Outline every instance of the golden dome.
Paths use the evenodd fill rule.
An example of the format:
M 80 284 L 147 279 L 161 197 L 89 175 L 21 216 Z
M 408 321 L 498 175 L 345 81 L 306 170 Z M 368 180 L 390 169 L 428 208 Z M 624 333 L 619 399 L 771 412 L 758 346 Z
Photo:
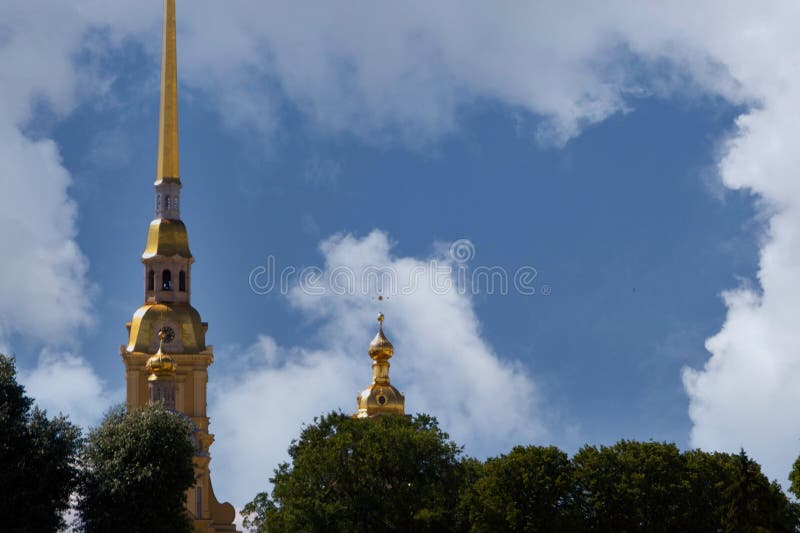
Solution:
M 145 304 L 136 311 L 129 327 L 129 340 L 127 348 L 127 352 L 151 353 L 155 346 L 153 342 L 156 329 L 164 322 L 176 324 L 176 340 L 172 346 L 173 353 L 200 353 L 206 350 L 205 337 L 207 329 L 207 324 L 203 322 L 198 312 L 192 306 L 185 304 Z
M 368 353 L 373 360 L 384 359 L 392 358 L 394 349 L 392 344 L 385 335 L 382 329 L 382 325 L 385 318 L 382 313 L 378 315 L 379 331 L 369 345 Z
M 395 387 L 388 383 L 384 384 L 379 384 L 373 383 L 358 395 L 357 402 L 358 406 L 358 410 L 355 416 L 358 418 L 367 418 L 387 414 L 401 415 L 405 414 L 404 409 L 404 396 Z
M 152 221 L 149 227 L 146 248 L 143 254 L 142 258 L 147 259 L 157 256 L 171 257 L 176 255 L 187 259 L 192 259 L 189 244 L 187 230 L 183 222 L 179 220 L 175 220 L 164 218 L 160 218 Z
M 149 380 L 155 380 L 174 377 L 177 370 L 177 364 L 173 358 L 169 355 L 164 353 L 163 348 L 164 340 L 166 336 L 166 332 L 163 328 L 159 333 L 160 342 L 157 353 L 150 357 L 146 363 L 145 368 L 151 375 Z

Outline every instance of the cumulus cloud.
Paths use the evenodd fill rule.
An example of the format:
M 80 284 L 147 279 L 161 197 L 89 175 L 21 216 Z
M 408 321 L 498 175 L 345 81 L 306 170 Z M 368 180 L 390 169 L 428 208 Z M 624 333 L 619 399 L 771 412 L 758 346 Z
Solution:
M 536 383 L 518 362 L 502 359 L 480 335 L 480 325 L 469 296 L 454 289 L 456 271 L 448 257 L 420 258 L 394 256 L 387 234 L 376 231 L 361 239 L 348 235 L 331 237 L 320 245 L 325 258 L 321 281 L 312 287 L 296 285 L 288 297 L 291 304 L 316 325 L 317 332 L 304 346 L 280 347 L 270 337 L 261 337 L 243 356 L 250 366 L 248 373 L 219 379 L 210 384 L 213 394 L 211 413 L 218 440 L 214 447 L 215 464 L 226 466 L 214 476 L 222 494 L 230 494 L 239 506 L 263 488 L 274 467 L 285 458 L 289 442 L 298 435 L 301 423 L 309 422 L 317 415 L 336 408 L 354 413 L 357 393 L 371 382 L 371 362 L 365 350 L 377 330 L 376 316 L 378 305 L 368 294 L 376 295 L 370 268 L 379 267 L 383 273 L 392 272 L 400 293 L 380 305 L 387 314 L 385 330 L 396 348 L 391 371 L 392 381 L 406 396 L 406 409 L 408 413 L 424 412 L 434 414 L 457 442 L 467 445 L 467 452 L 480 455 L 494 452 L 505 446 L 547 438 L 548 430 Z M 243 406 L 258 406 L 257 414 Z M 390 284 L 384 276 L 384 290 Z
M 736 102 L 750 102 L 749 109 L 737 119 L 735 128 L 722 150 L 717 172 L 726 187 L 755 193 L 759 210 L 768 225 L 761 244 L 758 279 L 723 294 L 728 312 L 723 328 L 705 344 L 712 357 L 702 369 L 684 369 L 683 378 L 690 402 L 689 413 L 693 423 L 691 443 L 702 448 L 735 451 L 743 447 L 764 464 L 766 472 L 786 485 L 787 475 L 800 450 L 800 422 L 786 415 L 783 406 L 795 404 L 798 394 L 792 384 L 800 379 L 800 345 L 795 337 L 800 296 L 800 282 L 795 274 L 800 258 L 800 183 L 796 175 L 800 160 L 796 143 L 800 128 L 794 119 L 800 111 L 797 95 L 800 88 L 800 71 L 794 59 L 800 54 L 800 40 L 791 22 L 800 16 L 800 4 L 780 1 L 757 5 L 747 2 L 706 2 L 689 12 L 685 3 L 670 3 L 662 13 L 661 23 L 654 27 L 654 35 L 669 33 L 684 39 L 684 50 L 697 50 L 726 71 L 729 77 L 706 76 L 686 62 L 687 70 L 704 90 Z M 631 39 L 651 49 L 648 39 L 637 35 Z
M 104 382 L 85 359 L 68 353 L 62 353 L 46 350 L 41 356 L 37 366 L 32 370 L 22 370 L 19 376 L 20 382 L 25 386 L 27 394 L 35 399 L 38 406 L 47 410 L 50 415 L 61 413 L 68 415 L 72 422 L 86 428 L 96 424 L 111 405 L 125 401 L 123 391 L 109 391 Z
M 86 276 L 87 262 L 76 242 L 76 207 L 66 193 L 71 178 L 61 164 L 57 146 L 50 140 L 31 141 L 16 129 L 0 126 L 0 183 L 3 193 L 0 197 L 0 246 L 4 251 L 3 274 L 0 278 L 0 318 L 6 330 L 20 333 L 44 342 L 51 342 L 70 337 L 75 328 L 90 323 L 91 288 Z
M 364 140 L 398 139 L 415 145 L 457 130 L 461 111 L 478 101 L 499 101 L 517 111 L 537 116 L 541 141 L 561 143 L 580 133 L 583 127 L 630 108 L 636 97 L 685 89 L 687 85 L 704 86 L 737 100 L 750 96 L 717 56 L 714 42 L 697 42 L 691 39 L 706 32 L 706 23 L 724 11 L 727 20 L 734 20 L 730 13 L 749 17 L 756 24 L 771 20 L 769 10 L 749 14 L 746 7 L 710 2 L 698 7 L 687 1 L 662 5 L 634 4 L 620 0 L 608 2 L 492 3 L 446 0 L 433 4 L 419 0 L 398 4 L 374 2 L 330 3 L 232 0 L 224 5 L 208 0 L 195 0 L 189 4 L 178 1 L 181 74 L 182 82 L 216 99 L 224 123 L 275 133 L 287 101 L 324 132 L 353 134 Z M 102 55 L 119 43 L 138 42 L 156 59 L 160 43 L 160 2 L 145 3 L 123 0 L 112 3 L 78 0 L 69 3 L 39 2 L 27 8 L 22 1 L 5 6 L 10 21 L 21 16 L 31 25 L 41 16 L 43 27 L 57 23 L 71 39 L 63 49 Z M 89 30 L 101 30 L 103 37 L 94 43 L 78 39 Z M 100 73 L 83 69 L 81 79 L 95 81 Z M 62 107 L 69 107 L 68 93 L 58 92 Z M 61 69 L 65 78 L 75 78 L 68 65 Z M 48 87 L 45 67 L 38 85 Z
M 3 2 L 0 6 L 0 249 L 4 251 L 0 275 L 0 348 L 5 353 L 14 352 L 15 339 L 21 337 L 44 350 L 35 367 L 24 352 L 19 361 L 20 379 L 41 406 L 51 411 L 69 413 L 73 421 L 83 425 L 94 423 L 108 405 L 109 395 L 104 391 L 102 382 L 85 359 L 64 353 L 53 352 L 49 346 L 71 349 L 77 348 L 78 332 L 92 323 L 92 304 L 94 289 L 88 278 L 88 263 L 76 240 L 78 209 L 68 194 L 73 179 L 62 163 L 59 147 L 47 137 L 48 121 L 41 117 L 64 117 L 78 102 L 83 90 L 80 72 L 74 58 L 82 45 L 84 36 L 94 23 L 86 4 L 58 2 Z
M 480 100 L 495 100 L 543 119 L 538 132 L 544 141 L 560 143 L 578 134 L 582 127 L 629 108 L 629 99 L 676 86 L 675 77 L 714 83 L 728 94 L 735 93 L 726 72 L 713 63 L 705 49 L 686 47 L 677 17 L 688 13 L 689 4 L 674 10 L 623 2 L 579 2 L 493 3 L 456 1 L 388 3 L 356 2 L 347 4 L 236 1 L 223 10 L 214 2 L 195 1 L 185 12 L 183 51 L 188 79 L 218 95 L 235 95 L 235 99 L 225 100 L 225 111 L 256 127 L 279 119 L 272 111 L 276 100 L 286 98 L 325 131 L 352 133 L 367 139 L 397 137 L 410 142 L 433 139 L 457 128 L 460 110 Z M 643 76 L 625 62 L 631 58 L 660 66 Z M 678 77 L 666 66 L 678 61 L 694 75 Z
M 693 421 L 692 443 L 703 448 L 733 450 L 744 447 L 764 464 L 769 475 L 786 484 L 791 465 L 800 453 L 800 423 L 787 414 L 786 406 L 794 405 L 800 396 L 794 384 L 800 379 L 800 343 L 796 336 L 800 286 L 796 273 L 800 258 L 800 190 L 796 174 L 798 153 L 795 143 L 800 128 L 789 118 L 800 110 L 800 106 L 787 98 L 784 102 L 769 100 L 764 109 L 754 111 L 739 120 L 740 133 L 730 142 L 730 149 L 720 166 L 722 179 L 731 187 L 749 187 L 760 195 L 763 213 L 769 216 L 768 228 L 761 248 L 757 287 L 745 285 L 724 294 L 728 310 L 725 324 L 719 333 L 707 341 L 706 347 L 712 356 L 704 368 L 684 370 L 684 383 L 691 399 L 690 414 Z M 800 90 L 800 82 L 792 86 Z
M 31 118 L 35 104 L 43 102 L 61 113 L 70 107 L 75 81 L 71 58 L 48 49 L 45 42 L 48 29 L 35 27 L 32 13 L 21 7 L 14 8 L 5 2 L 0 9 L 0 17 L 3 21 L 0 32 L 0 84 L 3 93 L 0 102 L 0 248 L 4 251 L 3 274 L 0 278 L 0 323 L 6 334 L 20 333 L 45 342 L 67 335 L 72 329 L 89 321 L 89 285 L 86 279 L 86 261 L 75 241 L 77 208 L 66 193 L 72 179 L 62 165 L 58 148 L 51 140 L 30 138 L 21 130 Z M 54 36 L 68 51 L 75 36 L 67 30 L 65 35 Z

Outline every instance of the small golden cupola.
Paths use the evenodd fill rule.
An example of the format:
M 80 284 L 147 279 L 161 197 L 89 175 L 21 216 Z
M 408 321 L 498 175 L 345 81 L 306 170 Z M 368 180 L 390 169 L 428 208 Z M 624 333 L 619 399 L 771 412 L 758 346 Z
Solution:
M 159 347 L 157 352 L 146 361 L 145 368 L 149 375 L 148 379 L 149 399 L 150 406 L 163 402 L 165 408 L 175 411 L 175 380 L 177 369 L 177 364 L 173 358 L 168 354 L 164 353 L 164 342 L 167 335 L 166 329 L 162 328 L 159 332 Z
M 392 344 L 385 335 L 382 326 L 385 318 L 382 313 L 378 315 L 379 331 L 370 344 L 368 354 L 372 358 L 373 380 L 370 386 L 360 393 L 357 399 L 358 407 L 357 418 L 369 418 L 387 414 L 404 415 L 404 396 L 389 381 L 389 359 L 393 357 L 394 349 Z

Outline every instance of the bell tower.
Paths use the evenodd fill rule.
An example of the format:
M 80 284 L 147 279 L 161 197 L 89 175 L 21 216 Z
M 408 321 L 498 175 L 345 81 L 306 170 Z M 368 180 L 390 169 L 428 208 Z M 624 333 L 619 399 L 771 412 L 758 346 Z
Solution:
M 207 369 L 214 361 L 212 346 L 206 345 L 205 337 L 208 326 L 191 304 L 191 269 L 195 259 L 190 252 L 187 229 L 180 217 L 180 195 L 182 186 L 179 165 L 177 55 L 175 0 L 165 0 L 165 8 L 158 155 L 155 189 L 154 220 L 150 223 L 145 249 L 141 259 L 144 267 L 144 302 L 127 325 L 129 342 L 119 350 L 126 369 L 126 398 L 128 409 L 143 406 L 158 398 L 171 408 L 185 415 L 195 426 L 197 448 L 194 461 L 198 484 L 187 492 L 187 510 L 194 519 L 196 531 L 205 533 L 234 532 L 235 509 L 229 504 L 217 502 L 211 482 L 209 450 L 215 438 L 210 434 L 206 403 Z

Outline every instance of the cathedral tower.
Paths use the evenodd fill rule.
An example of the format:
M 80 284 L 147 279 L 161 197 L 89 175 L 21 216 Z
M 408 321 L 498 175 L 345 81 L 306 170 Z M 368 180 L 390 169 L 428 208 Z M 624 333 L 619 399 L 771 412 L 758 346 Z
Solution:
M 157 175 L 155 183 L 155 217 L 150 225 L 142 261 L 144 268 L 144 302 L 127 325 L 129 337 L 128 344 L 121 347 L 121 355 L 126 368 L 127 408 L 141 407 L 155 401 L 163 401 L 168 407 L 186 415 L 196 427 L 197 450 L 194 461 L 198 484 L 187 493 L 188 512 L 194 517 L 196 530 L 205 533 L 236 531 L 233 521 L 236 513 L 230 504 L 220 504 L 214 495 L 209 472 L 209 449 L 215 438 L 210 434 L 206 406 L 207 369 L 213 362 L 213 348 L 206 344 L 205 336 L 208 326 L 191 305 L 191 270 L 194 260 L 189 248 L 187 229 L 180 217 L 180 195 L 182 187 L 179 170 L 177 61 L 175 0 L 165 0 L 165 11 Z
M 389 359 L 393 357 L 394 349 L 392 344 L 384 334 L 383 329 L 384 316 L 381 312 L 378 317 L 379 331 L 369 346 L 368 353 L 372 361 L 373 379 L 371 384 L 359 394 L 357 399 L 358 409 L 355 418 L 371 418 L 377 416 L 389 414 L 398 415 L 404 415 L 404 397 L 389 381 Z

